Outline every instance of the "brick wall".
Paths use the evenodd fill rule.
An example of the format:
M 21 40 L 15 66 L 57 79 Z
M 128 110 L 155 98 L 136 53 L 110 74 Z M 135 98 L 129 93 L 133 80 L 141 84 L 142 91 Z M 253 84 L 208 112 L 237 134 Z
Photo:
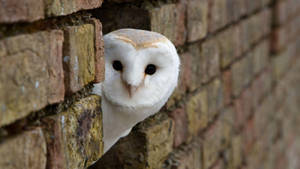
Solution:
M 300 74 L 300 31 L 300 0 L 170 0 L 146 1 L 124 0 L 107 0 L 102 4 L 102 0 L 0 0 L 0 158 L 0 169 L 81 169 L 89 167 L 89 169 L 215 169 L 295 169 L 300 168 L 300 117 Z M 179 86 L 162 110 L 156 115 L 138 124 L 128 136 L 122 139 L 108 152 L 103 157 L 101 98 L 90 94 L 92 83 L 104 81 L 104 63 L 102 33 L 125 27 L 144 29 L 159 32 L 166 36 L 176 45 L 182 61 Z

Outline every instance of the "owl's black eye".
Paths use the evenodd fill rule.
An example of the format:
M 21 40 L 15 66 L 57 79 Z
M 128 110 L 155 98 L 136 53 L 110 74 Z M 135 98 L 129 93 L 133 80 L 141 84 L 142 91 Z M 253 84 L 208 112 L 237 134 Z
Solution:
M 147 66 L 145 70 L 145 73 L 149 75 L 153 75 L 156 71 L 156 66 L 152 64 L 151 64 L 147 65 Z
M 119 61 L 117 60 L 112 62 L 114 63 L 112 64 L 113 68 L 117 71 L 122 71 L 123 67 L 122 63 Z

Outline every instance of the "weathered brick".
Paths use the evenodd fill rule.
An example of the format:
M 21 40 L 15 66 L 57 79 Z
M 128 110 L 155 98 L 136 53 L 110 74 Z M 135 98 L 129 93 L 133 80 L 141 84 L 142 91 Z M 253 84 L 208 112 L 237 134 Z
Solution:
M 102 117 L 100 105 L 100 97 L 93 95 L 85 98 L 81 99 L 73 104 L 66 111 L 62 112 L 57 115 L 47 117 L 42 120 L 44 128 L 44 132 L 47 143 L 48 156 L 47 160 L 47 169 L 63 169 L 86 168 L 100 158 L 103 152 L 102 131 Z
M 151 118 L 149 118 L 145 121 L 137 126 L 133 130 L 128 136 L 121 139 L 94 165 L 90 168 L 97 169 L 103 169 L 101 168 L 110 169 L 129 168 L 144 169 L 161 168 L 163 163 L 167 158 L 168 154 L 172 151 L 174 126 L 174 122 L 163 113 L 160 113 Z
M 209 32 L 214 32 L 219 29 L 225 26 L 227 23 L 228 22 L 227 19 L 226 1 L 224 0 L 210 0 L 209 3 L 209 20 L 208 24 Z
M 172 146 L 177 147 L 186 141 L 188 137 L 188 121 L 186 113 L 184 108 L 178 108 L 173 111 L 167 114 L 173 119 L 174 123 L 174 145 Z
M 158 32 L 164 35 L 169 39 L 176 45 L 174 46 L 183 45 L 186 39 L 185 20 L 186 15 L 185 17 L 186 6 L 182 3 L 161 5 L 160 7 L 154 7 L 149 9 L 150 21 L 150 30 L 156 32 Z
M 18 168 L 27 169 L 45 169 L 46 165 L 46 155 L 47 153 L 46 144 L 42 130 L 39 128 L 37 128 L 32 130 L 23 132 L 23 133 L 17 135 L 7 139 L 0 143 L 0 157 L 1 155 L 0 164 L 0 168 L 7 169 L 20 169 Z
M 262 42 L 257 46 L 256 46 L 253 52 L 253 70 L 254 74 L 258 74 L 260 72 L 266 67 L 269 62 L 269 42 L 270 41 L 266 40 Z
M 287 72 L 287 71 L 291 64 L 295 55 L 296 47 L 292 45 L 291 44 L 288 48 L 283 51 L 282 51 L 271 60 L 272 64 L 272 70 L 274 80 L 279 81 L 279 79 L 283 77 L 284 73 Z
M 235 113 L 236 111 L 235 118 L 235 119 L 237 127 L 240 127 L 244 125 L 249 117 L 252 113 L 253 109 L 253 98 L 251 88 L 247 88 L 247 89 L 243 91 L 239 97 L 240 98 L 235 99 L 234 103 Z
M 270 69 L 268 68 L 254 80 L 251 86 L 251 90 L 253 99 L 252 98 L 253 103 L 253 107 L 255 108 L 259 107 L 258 106 L 261 102 L 264 97 L 271 91 L 272 85 L 272 73 Z
M 208 118 L 209 122 L 211 122 L 224 105 L 223 86 L 221 80 L 218 78 L 217 78 L 213 80 L 213 81 L 209 83 L 207 87 L 208 95 Z
M 274 109 L 275 104 L 274 99 L 273 97 L 269 95 L 264 101 L 260 104 L 255 113 L 254 120 L 255 132 L 258 138 L 265 134 L 265 130 L 267 125 L 269 121 L 268 121 L 270 117 L 272 117 L 275 112 Z M 271 116 L 270 115 L 271 113 Z
M 207 89 L 202 89 L 202 90 L 193 96 L 190 97 L 186 104 L 186 111 L 188 119 L 188 121 L 189 127 L 188 125 L 189 132 L 191 136 L 196 136 L 199 131 L 207 126 L 208 120 L 208 96 Z
M 65 79 L 65 83 L 67 91 L 71 93 L 75 92 L 81 89 L 82 87 L 90 82 L 94 81 L 95 77 L 95 43 L 94 39 L 95 35 L 95 30 L 92 24 L 85 24 L 78 26 L 69 26 L 65 28 L 64 56 L 63 61 L 64 61 Z
M 91 22 L 94 26 L 94 30 L 95 30 L 94 36 L 95 42 L 94 41 L 95 47 L 95 78 L 94 82 L 100 82 L 104 80 L 104 75 L 105 69 L 104 71 L 105 66 L 104 55 L 104 44 L 102 36 L 102 25 L 100 21 L 97 19 L 93 18 L 92 17 Z
M 231 140 L 235 131 L 236 131 L 234 127 L 235 127 L 235 122 L 236 124 L 235 117 L 235 111 L 233 107 L 232 106 L 228 106 L 230 107 L 227 107 L 223 110 L 221 111 L 219 119 L 220 120 L 219 124 L 221 129 L 221 148 L 224 149 L 228 149 L 231 144 Z
M 207 33 L 208 25 L 208 0 L 188 0 L 187 5 L 187 29 L 188 33 L 187 38 L 189 43 L 190 42 L 195 41 L 205 37 Z
M 243 20 L 239 26 L 240 28 L 240 36 L 241 40 L 240 40 L 242 48 L 242 51 L 247 51 L 250 47 L 264 36 L 270 33 L 271 23 L 271 12 L 269 8 L 266 9 L 250 17 L 245 20 Z
M 45 14 L 44 13 L 44 1 L 42 0 L 25 0 L 21 1 L 15 0 L 3 0 L 1 1 L 0 12 L 0 23 L 8 23 L 19 22 L 23 21 L 28 22 L 37 21 L 35 20 L 43 19 Z
M 212 125 L 206 133 L 205 132 L 203 143 L 203 168 L 206 169 L 210 168 L 217 160 L 219 156 L 219 152 L 221 149 L 221 126 L 219 125 Z
M 218 36 L 217 34 L 218 44 L 220 48 L 220 57 L 221 65 L 223 68 L 226 67 L 232 63 L 236 58 L 240 56 L 242 52 L 241 49 L 241 44 L 239 36 L 240 35 L 239 31 L 240 31 L 238 26 L 232 26 L 219 34 Z
M 230 158 L 229 165 L 230 166 L 233 168 L 237 168 L 241 165 L 243 160 L 242 147 L 242 137 L 238 135 L 239 136 L 234 136 L 232 139 L 230 154 Z
M 103 1 L 101 0 L 47 0 L 46 2 L 45 0 L 46 12 L 47 16 L 57 16 L 66 15 L 82 10 L 87 9 L 91 9 L 100 7 Z
M 255 133 L 254 126 L 254 122 L 253 118 L 245 122 L 243 131 L 242 130 L 243 144 L 243 152 L 246 154 L 250 154 L 248 153 L 252 150 L 255 139 L 256 134 Z
M 245 0 L 226 0 L 226 6 L 227 16 L 228 22 L 236 21 L 245 14 L 246 14 L 246 5 Z
M 231 103 L 232 101 L 232 89 L 233 91 L 232 86 L 232 74 L 230 69 L 228 70 L 227 70 L 222 73 L 223 89 L 224 105 L 227 105 Z
M 248 53 L 247 55 L 238 62 L 234 63 L 231 70 L 232 74 L 232 84 L 233 94 L 234 96 L 238 96 L 245 86 L 249 84 L 252 78 L 253 74 L 252 53 Z
M 0 78 L 0 103 L 1 107 L 0 116 L 0 126 L 8 124 L 26 116 L 32 111 L 38 110 L 49 104 L 56 103 L 64 99 L 64 86 L 63 79 L 62 54 L 63 32 L 56 30 L 51 31 L 47 31 L 30 34 L 19 35 L 14 37 L 7 38 L 0 41 L 5 50 L 0 58 L 2 65 L 0 68 L 1 73 Z
M 192 168 L 198 169 L 202 168 L 202 164 L 201 145 L 201 141 L 198 140 L 194 141 L 191 143 L 182 147 L 177 151 L 173 152 L 171 156 L 165 163 L 163 168 L 179 169 L 183 169 Z
M 219 74 L 220 70 L 220 50 L 218 46 L 217 44 L 216 46 L 217 40 L 218 39 L 209 39 L 202 43 L 201 48 L 201 59 L 203 63 L 203 69 L 204 73 L 202 78 L 202 82 L 206 82 L 213 77 L 217 76 Z

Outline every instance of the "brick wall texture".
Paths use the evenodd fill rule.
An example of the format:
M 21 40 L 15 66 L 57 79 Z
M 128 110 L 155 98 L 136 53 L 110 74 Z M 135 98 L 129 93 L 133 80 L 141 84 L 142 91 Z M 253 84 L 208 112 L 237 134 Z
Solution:
M 26 0 L 0 0 L 0 169 L 183 169 L 300 169 L 300 7 L 300 0 L 105 0 Z M 101 97 L 90 94 L 92 83 L 104 81 L 104 63 L 102 35 L 114 30 L 128 27 L 156 31 L 168 37 L 176 46 L 181 59 L 180 81 L 173 95 L 159 113 L 138 124 L 128 136 L 123 138 L 103 156 Z

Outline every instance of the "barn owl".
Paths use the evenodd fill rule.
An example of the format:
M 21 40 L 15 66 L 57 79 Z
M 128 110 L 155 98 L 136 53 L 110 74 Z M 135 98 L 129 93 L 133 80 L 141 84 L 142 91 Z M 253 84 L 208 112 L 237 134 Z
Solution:
M 101 104 L 103 113 L 103 131 L 104 153 L 122 137 L 128 135 L 134 125 L 157 112 L 166 102 L 177 85 L 180 61 L 176 50 L 173 44 L 165 37 L 159 33 L 134 29 L 121 29 L 104 35 L 105 73 L 105 79 L 103 83 L 94 84 L 93 93 L 101 96 L 102 100 Z

